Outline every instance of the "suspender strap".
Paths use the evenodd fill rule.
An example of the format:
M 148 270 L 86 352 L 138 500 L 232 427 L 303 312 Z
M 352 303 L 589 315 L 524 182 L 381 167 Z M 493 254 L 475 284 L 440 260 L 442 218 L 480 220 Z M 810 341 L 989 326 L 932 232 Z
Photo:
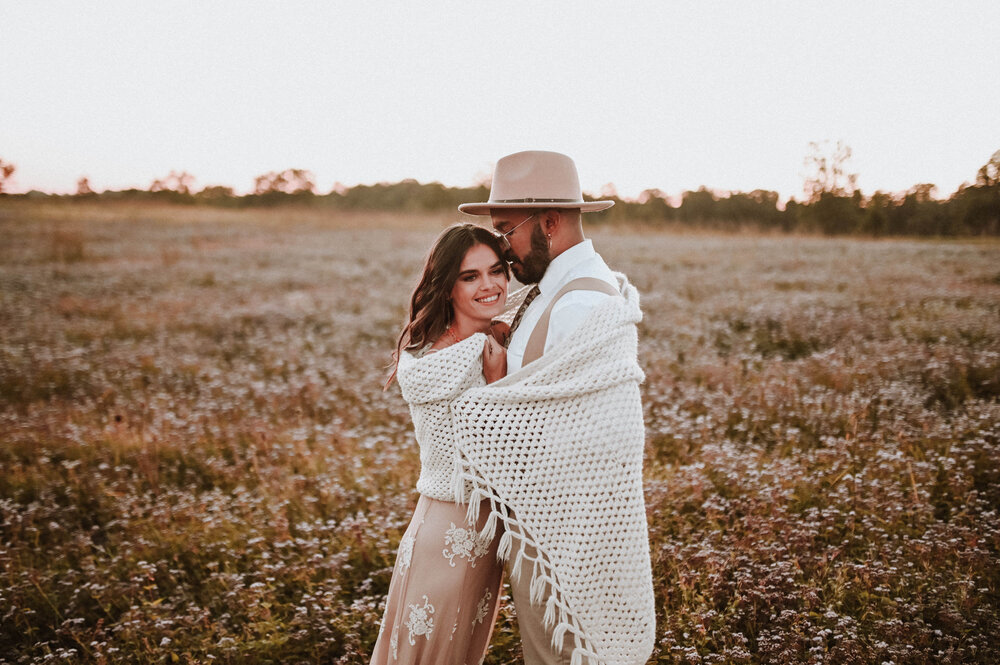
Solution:
M 596 278 L 582 277 L 570 281 L 557 292 L 544 311 L 541 317 L 529 336 L 522 362 L 523 366 L 543 356 L 551 312 L 555 304 L 562 296 L 571 291 L 580 290 L 597 291 L 612 296 L 621 296 L 620 291 L 604 281 Z

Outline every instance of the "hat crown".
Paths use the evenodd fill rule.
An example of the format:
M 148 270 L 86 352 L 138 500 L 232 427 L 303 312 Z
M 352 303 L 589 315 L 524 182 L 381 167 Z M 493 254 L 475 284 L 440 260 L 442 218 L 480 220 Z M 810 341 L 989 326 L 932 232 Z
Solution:
M 515 153 L 499 159 L 494 170 L 489 201 L 474 203 L 464 203 L 458 206 L 459 211 L 474 215 L 490 215 L 492 210 L 519 208 L 548 208 L 575 209 L 581 212 L 594 212 L 607 209 L 615 205 L 613 200 L 595 201 L 584 201 L 575 164 L 571 158 L 561 153 L 534 150 Z
M 582 202 L 582 192 L 576 167 L 574 161 L 565 154 L 547 151 L 524 151 L 502 157 L 496 164 L 491 185 L 490 202 L 577 202 Z

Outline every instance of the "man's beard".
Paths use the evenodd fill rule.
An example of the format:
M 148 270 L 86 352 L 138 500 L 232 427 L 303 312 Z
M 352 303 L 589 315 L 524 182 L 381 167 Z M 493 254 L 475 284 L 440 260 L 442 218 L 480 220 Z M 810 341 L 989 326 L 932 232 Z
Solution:
M 541 229 L 541 225 L 535 225 L 530 236 L 530 251 L 521 262 L 512 252 L 508 252 L 511 262 L 511 270 L 518 281 L 523 284 L 531 284 L 539 282 L 544 275 L 551 260 L 547 241 Z

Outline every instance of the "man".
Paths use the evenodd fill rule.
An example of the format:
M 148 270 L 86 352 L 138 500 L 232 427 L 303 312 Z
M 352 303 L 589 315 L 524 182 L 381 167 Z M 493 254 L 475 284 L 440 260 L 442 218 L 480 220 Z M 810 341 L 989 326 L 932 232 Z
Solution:
M 554 152 L 526 151 L 504 157 L 497 164 L 490 202 L 478 204 L 462 204 L 458 209 L 469 214 L 489 214 L 494 227 L 501 235 L 507 248 L 507 259 L 516 278 L 523 284 L 538 284 L 539 292 L 524 310 L 517 330 L 512 331 L 508 352 L 508 372 L 512 373 L 521 368 L 528 336 L 557 291 L 574 279 L 584 277 L 600 279 L 616 289 L 618 285 L 612 272 L 584 236 L 581 213 L 603 210 L 613 206 L 613 201 L 583 202 L 575 166 L 569 157 Z M 604 292 L 579 289 L 565 294 L 552 308 L 545 348 L 549 349 L 558 344 L 584 320 L 591 307 L 609 296 Z
M 582 213 L 611 208 L 613 201 L 583 202 L 575 165 L 569 157 L 554 152 L 528 151 L 505 156 L 496 164 L 489 202 L 459 205 L 461 212 L 490 216 L 494 229 L 502 235 L 513 274 L 521 283 L 532 286 L 513 317 L 507 352 L 507 378 L 486 388 L 467 392 L 454 405 L 456 441 L 463 457 L 464 481 L 480 489 L 473 498 L 488 498 L 505 531 L 500 551 L 517 551 L 507 558 L 526 665 L 580 662 L 607 663 L 644 663 L 652 647 L 653 624 L 652 589 L 641 485 L 641 458 L 644 438 L 638 389 L 642 376 L 635 359 L 635 324 L 641 316 L 634 288 L 609 269 L 582 231 Z M 591 535 L 588 528 L 607 523 Z

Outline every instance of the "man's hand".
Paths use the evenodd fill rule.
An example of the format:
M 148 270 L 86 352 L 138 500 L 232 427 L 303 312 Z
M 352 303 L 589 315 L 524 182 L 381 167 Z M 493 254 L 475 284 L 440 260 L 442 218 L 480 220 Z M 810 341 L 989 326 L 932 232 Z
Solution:
M 505 349 L 508 345 L 509 339 L 511 332 L 509 324 L 499 320 L 493 320 L 490 326 L 489 335 L 492 335 Z
M 483 374 L 488 384 L 493 382 L 505 376 L 507 371 L 507 362 L 506 349 L 495 339 L 491 335 L 487 335 L 483 351 Z

